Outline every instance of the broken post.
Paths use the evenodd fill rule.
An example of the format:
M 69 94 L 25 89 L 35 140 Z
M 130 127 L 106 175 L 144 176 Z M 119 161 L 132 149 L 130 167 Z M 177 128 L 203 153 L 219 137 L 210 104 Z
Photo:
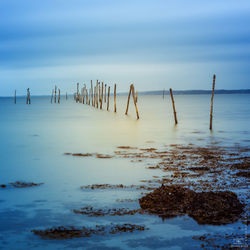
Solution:
M 27 92 L 27 97 L 26 104 L 31 104 L 30 95 L 30 91 L 28 87 Z
M 127 106 L 125 114 L 126 116 L 128 113 L 129 103 L 132 90 L 132 85 L 131 83 L 130 88 L 127 102 Z
M 175 107 L 174 97 L 173 96 L 172 89 L 170 88 L 169 90 L 170 92 L 172 103 L 174 115 L 175 123 L 176 126 L 178 122 L 177 120 L 177 117 Z
M 116 84 L 114 84 L 114 112 L 118 111 L 116 109 Z
M 213 78 L 212 93 L 211 99 L 211 103 L 210 116 L 210 130 L 212 130 L 212 126 L 213 114 L 213 100 L 214 96 L 215 82 L 216 76 L 214 73 Z
M 108 93 L 107 106 L 107 111 L 109 111 L 109 104 L 110 90 L 110 85 L 108 88 Z

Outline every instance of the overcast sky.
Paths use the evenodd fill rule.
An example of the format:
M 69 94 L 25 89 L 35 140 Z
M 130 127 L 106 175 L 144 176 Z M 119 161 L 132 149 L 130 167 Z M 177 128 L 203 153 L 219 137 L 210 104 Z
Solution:
M 26 88 L 30 87 L 33 94 L 50 94 L 54 84 L 58 84 L 62 91 L 74 92 L 77 82 L 89 84 L 90 80 L 102 80 L 108 84 L 117 83 L 118 87 L 117 91 L 127 91 L 132 81 L 138 91 L 168 89 L 169 87 L 180 90 L 185 89 L 211 89 L 212 76 L 215 72 L 217 76 L 216 89 L 239 89 L 250 88 L 250 0 L 170 0 L 41 0 L 0 0 L 0 96 L 13 95 L 14 89 L 19 94 L 25 94 Z

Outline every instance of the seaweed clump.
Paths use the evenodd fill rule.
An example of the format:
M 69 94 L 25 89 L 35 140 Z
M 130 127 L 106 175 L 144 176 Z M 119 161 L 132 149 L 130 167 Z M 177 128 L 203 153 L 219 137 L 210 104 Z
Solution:
M 143 231 L 146 230 L 145 226 L 138 225 L 134 224 L 129 224 L 115 225 L 111 224 L 110 226 L 96 225 L 96 227 L 94 228 L 80 227 L 82 228 L 76 228 L 72 226 L 66 227 L 62 226 L 49 228 L 44 230 L 31 230 L 34 234 L 39 236 L 44 239 L 54 239 L 59 240 L 84 237 L 89 237 L 93 235 L 98 235 L 113 234 L 127 232 L 139 231 Z
M 138 209 L 130 210 L 126 208 L 121 208 L 103 209 L 95 209 L 91 206 L 87 206 L 82 208 L 79 210 L 75 209 L 72 211 L 76 214 L 79 214 L 86 215 L 90 217 L 96 216 L 107 216 L 105 215 L 114 216 L 120 216 L 129 215 L 133 215 L 137 213 L 142 213 L 141 209 Z
M 10 186 L 10 187 L 19 188 L 23 188 L 30 187 L 39 186 L 43 184 L 43 183 L 26 182 L 17 181 L 15 182 L 7 184 L 9 185 L 5 184 L 1 184 L 0 187 L 2 188 L 6 188 Z
M 142 209 L 151 214 L 156 214 L 164 219 L 165 218 L 175 217 L 181 215 L 187 214 L 194 219 L 200 224 L 207 224 L 218 225 L 232 223 L 238 220 L 243 210 L 244 206 L 238 199 L 236 194 L 230 191 L 218 191 L 200 192 L 196 192 L 178 185 L 165 186 L 163 185 L 153 192 L 148 194 L 140 199 L 139 202 Z

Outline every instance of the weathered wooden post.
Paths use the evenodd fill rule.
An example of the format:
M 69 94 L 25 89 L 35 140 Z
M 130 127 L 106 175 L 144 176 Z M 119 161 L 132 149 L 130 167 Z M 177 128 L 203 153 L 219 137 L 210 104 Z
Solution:
M 56 96 L 57 90 L 57 86 L 55 84 L 55 92 L 54 103 L 56 103 Z
M 106 90 L 107 84 L 105 84 L 105 98 L 104 99 L 106 104 Z
M 98 92 L 99 94 L 98 89 L 100 90 L 100 86 L 101 85 L 97 84 L 96 89 L 96 107 L 98 108 L 99 97 L 98 94 Z
M 51 105 L 53 102 L 53 94 L 54 90 L 52 88 L 51 101 Z
M 135 95 L 134 85 L 132 83 L 132 91 L 134 102 L 135 107 L 137 116 L 137 119 L 139 119 L 139 115 L 138 111 L 137 104 L 136 100 Z
M 93 99 L 93 84 L 91 79 L 91 96 L 92 106 L 94 106 Z
M 100 109 L 102 109 L 103 101 L 103 91 L 104 87 L 103 89 L 104 85 L 102 81 L 101 94 L 101 96 Z
M 108 88 L 108 94 L 107 107 L 107 111 L 109 111 L 109 104 L 110 90 L 110 85 Z
M 116 105 L 116 84 L 114 84 L 114 112 L 118 111 L 117 110 Z
M 76 102 L 79 102 L 79 83 L 77 83 L 77 89 Z
M 27 99 L 26 104 L 31 104 L 30 93 L 29 87 L 27 90 Z
M 58 89 L 58 104 L 60 104 L 60 89 Z
M 136 104 L 138 101 L 138 91 L 136 91 Z
M 127 102 L 127 106 L 125 114 L 126 116 L 128 113 L 129 103 L 132 90 L 132 85 L 131 83 L 130 88 Z
M 15 89 L 14 98 L 14 104 L 16 104 L 16 91 Z
M 176 112 L 174 99 L 172 91 L 171 87 L 169 90 L 170 92 L 172 102 L 174 117 L 176 126 L 178 122 L 177 120 L 177 117 Z
M 213 78 L 212 93 L 211 99 L 211 103 L 210 116 L 210 130 L 212 130 L 212 126 L 213 116 L 213 100 L 214 96 L 215 82 L 216 76 L 214 73 Z

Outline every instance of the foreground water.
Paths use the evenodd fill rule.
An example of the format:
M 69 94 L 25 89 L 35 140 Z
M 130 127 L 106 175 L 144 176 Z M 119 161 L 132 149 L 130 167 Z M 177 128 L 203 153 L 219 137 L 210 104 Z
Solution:
M 136 199 L 141 196 L 140 191 L 108 190 L 81 190 L 79 186 L 93 184 L 140 184 L 140 180 L 151 179 L 153 175 L 162 175 L 161 171 L 146 169 L 143 164 L 120 158 L 104 159 L 68 157 L 64 155 L 65 152 L 84 153 L 111 153 L 119 146 L 155 147 L 159 148 L 171 144 L 184 144 L 207 145 L 216 144 L 224 146 L 250 146 L 250 96 L 246 94 L 216 95 L 214 101 L 214 129 L 212 134 L 209 130 L 209 117 L 210 95 L 179 95 L 175 97 L 177 113 L 179 122 L 178 126 L 174 126 L 171 103 L 168 96 L 164 99 L 160 96 L 140 96 L 138 102 L 140 120 L 136 120 L 135 110 L 131 102 L 128 116 L 124 116 L 126 105 L 126 97 L 118 96 L 117 115 L 113 111 L 113 102 L 110 103 L 110 111 L 96 109 L 87 105 L 77 104 L 71 99 L 66 101 L 63 97 L 60 104 L 50 104 L 50 97 L 38 97 L 32 98 L 32 105 L 25 105 L 25 98 L 18 98 L 16 106 L 11 98 L 0 98 L 0 136 L 1 140 L 0 151 L 0 184 L 22 181 L 44 182 L 42 186 L 23 189 L 12 189 L 0 190 L 0 248 L 7 249 L 67 249 L 71 248 L 80 249 L 126 249 L 130 248 L 145 249 L 192 249 L 200 247 L 200 242 L 193 240 L 192 236 L 212 232 L 234 232 L 245 233 L 246 228 L 236 223 L 225 226 L 217 226 L 199 225 L 189 217 L 179 217 L 163 221 L 156 216 L 141 215 L 114 217 L 88 217 L 72 213 L 73 209 L 89 205 L 99 208 L 111 208 L 120 207 L 139 208 L 138 202 L 120 203 L 116 199 Z M 66 240 L 44 240 L 32 234 L 29 230 L 36 229 L 42 229 L 54 226 L 66 225 L 81 226 L 106 225 L 112 223 L 123 223 L 142 224 L 150 229 L 146 231 Z

